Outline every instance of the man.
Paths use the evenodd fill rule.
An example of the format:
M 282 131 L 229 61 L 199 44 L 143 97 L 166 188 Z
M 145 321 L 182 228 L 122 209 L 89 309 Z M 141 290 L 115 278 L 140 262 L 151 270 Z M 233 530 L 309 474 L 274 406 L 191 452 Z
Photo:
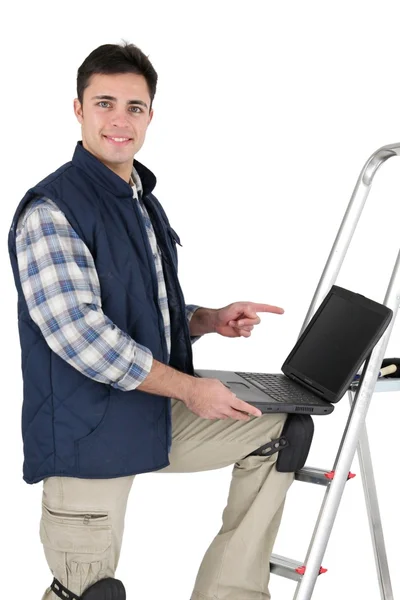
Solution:
M 157 75 L 148 58 L 133 44 L 99 46 L 85 60 L 78 71 L 74 112 L 81 126 L 82 140 L 78 142 L 72 159 L 28 191 L 17 208 L 9 236 L 10 255 L 18 294 L 18 313 L 24 383 L 22 429 L 24 444 L 24 480 L 29 483 L 44 482 L 40 535 L 48 565 L 54 578 L 42 599 L 122 600 L 126 596 L 122 582 L 114 578 L 122 542 L 126 504 L 135 474 L 147 472 L 190 472 L 235 465 L 222 527 L 205 554 L 192 593 L 191 600 L 268 600 L 269 558 L 281 518 L 286 492 L 293 480 L 293 473 L 276 472 L 276 453 L 266 458 L 261 449 L 280 436 L 286 415 L 265 415 L 233 394 L 219 380 L 194 378 L 191 344 L 204 334 L 214 332 L 227 337 L 250 336 L 253 327 L 261 321 L 256 312 L 284 313 L 280 307 L 241 301 L 216 310 L 185 304 L 177 273 L 177 235 L 153 192 L 156 182 L 154 174 L 134 158 L 144 143 L 146 131 L 152 119 Z

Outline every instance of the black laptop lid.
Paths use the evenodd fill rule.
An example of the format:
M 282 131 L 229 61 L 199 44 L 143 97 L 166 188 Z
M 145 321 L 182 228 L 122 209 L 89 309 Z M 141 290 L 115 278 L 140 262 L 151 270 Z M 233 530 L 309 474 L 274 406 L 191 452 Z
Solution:
M 296 381 L 300 380 L 307 387 L 326 400 L 337 403 L 349 387 L 356 373 L 368 356 L 387 327 L 393 315 L 393 311 L 389 308 L 352 291 L 336 286 L 332 287 L 282 366 L 282 372 Z

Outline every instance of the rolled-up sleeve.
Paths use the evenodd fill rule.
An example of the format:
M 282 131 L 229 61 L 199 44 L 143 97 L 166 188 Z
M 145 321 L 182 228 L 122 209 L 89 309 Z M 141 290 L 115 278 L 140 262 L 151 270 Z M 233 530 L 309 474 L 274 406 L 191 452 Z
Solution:
M 49 199 L 36 199 L 28 208 L 18 225 L 16 243 L 20 280 L 31 318 L 40 329 L 47 343 L 54 352 L 85 376 L 123 391 L 133 390 L 144 381 L 152 368 L 153 358 L 151 350 L 138 343 L 118 327 L 103 313 L 99 280 L 92 255 L 67 220 L 64 214 Z
M 202 307 L 192 304 L 187 304 L 189 305 L 185 305 L 186 315 L 187 320 L 189 325 L 190 325 L 190 321 L 196 311 L 197 310 Z M 199 335 L 197 336 L 190 336 L 191 342 L 193 344 L 203 336 Z

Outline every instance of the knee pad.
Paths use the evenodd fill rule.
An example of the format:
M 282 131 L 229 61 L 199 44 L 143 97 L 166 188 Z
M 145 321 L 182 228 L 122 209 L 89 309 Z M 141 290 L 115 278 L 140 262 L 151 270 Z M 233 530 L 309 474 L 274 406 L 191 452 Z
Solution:
M 276 463 L 276 470 L 279 472 L 295 472 L 303 468 L 307 458 L 313 438 L 314 430 L 314 424 L 310 415 L 293 414 L 288 415 L 281 433 L 281 437 L 266 444 L 257 449 L 248 456 L 255 455 L 268 457 L 279 451 L 279 454 Z
M 112 578 L 108 578 L 100 580 L 85 590 L 85 591 L 80 597 L 66 589 L 55 577 L 51 585 L 51 586 L 52 591 L 60 598 L 63 600 L 126 600 L 126 592 L 124 586 L 120 580 Z

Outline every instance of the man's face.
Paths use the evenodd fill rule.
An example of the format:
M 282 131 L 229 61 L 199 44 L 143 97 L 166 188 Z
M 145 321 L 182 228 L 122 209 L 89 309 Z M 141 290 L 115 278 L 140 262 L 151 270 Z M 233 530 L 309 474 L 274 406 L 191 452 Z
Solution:
M 150 97 L 146 80 L 142 75 L 130 73 L 108 75 L 102 74 L 93 75 L 83 95 L 83 107 L 78 99 L 74 99 L 74 111 L 77 118 L 82 127 L 82 146 L 128 182 L 131 173 L 134 155 L 138 152 L 144 143 L 146 131 L 153 115 L 153 110 L 149 111 L 150 103 Z M 124 141 L 117 140 L 124 137 Z

